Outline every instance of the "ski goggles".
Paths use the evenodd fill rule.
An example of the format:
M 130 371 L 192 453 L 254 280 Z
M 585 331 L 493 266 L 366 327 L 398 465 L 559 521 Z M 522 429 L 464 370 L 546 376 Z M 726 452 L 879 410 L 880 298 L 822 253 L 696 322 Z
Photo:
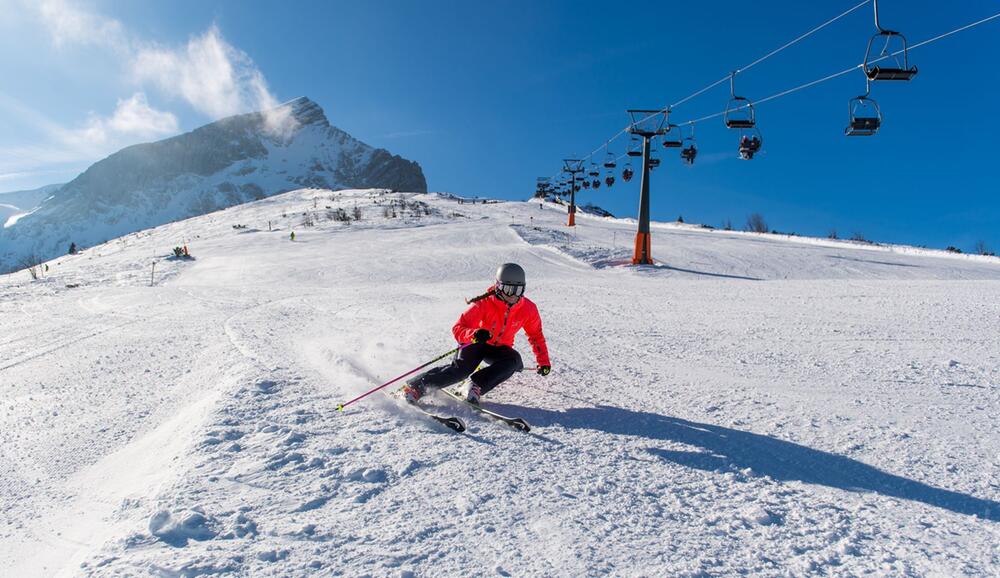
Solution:
M 516 284 L 508 284 L 498 283 L 496 286 L 499 291 L 508 296 L 517 296 L 519 297 L 523 295 L 525 287 L 524 285 Z

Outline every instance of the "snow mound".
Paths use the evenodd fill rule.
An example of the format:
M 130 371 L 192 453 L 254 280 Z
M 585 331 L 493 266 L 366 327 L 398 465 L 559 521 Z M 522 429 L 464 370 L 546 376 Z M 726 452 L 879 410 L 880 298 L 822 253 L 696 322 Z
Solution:
M 152 535 L 164 542 L 175 547 L 183 547 L 187 545 L 189 540 L 205 541 L 216 537 L 218 531 L 214 529 L 215 523 L 201 511 L 195 510 L 173 513 L 166 510 L 162 510 L 153 515 L 149 523 L 149 530 Z

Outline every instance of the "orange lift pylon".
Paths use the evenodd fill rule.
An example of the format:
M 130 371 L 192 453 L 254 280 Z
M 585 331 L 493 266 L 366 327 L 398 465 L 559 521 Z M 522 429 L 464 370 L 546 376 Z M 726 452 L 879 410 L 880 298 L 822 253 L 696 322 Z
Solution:
M 663 135 L 665 131 L 667 113 L 663 110 L 647 110 L 631 109 L 627 111 L 632 121 L 628 131 L 632 134 L 643 138 L 642 163 L 642 170 L 638 227 L 632 264 L 649 265 L 653 264 L 651 253 L 651 241 L 649 219 L 649 189 L 650 167 L 650 142 L 653 137 Z

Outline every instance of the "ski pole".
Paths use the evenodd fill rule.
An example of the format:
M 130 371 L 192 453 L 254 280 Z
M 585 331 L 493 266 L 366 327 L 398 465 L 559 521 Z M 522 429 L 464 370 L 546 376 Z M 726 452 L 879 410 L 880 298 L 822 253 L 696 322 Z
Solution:
M 442 359 L 459 351 L 470 344 L 466 343 L 435 358 L 383 384 L 376 387 L 345 403 L 338 405 L 337 410 L 342 411 L 347 406 L 359 400 L 396 382 L 401 379 Z

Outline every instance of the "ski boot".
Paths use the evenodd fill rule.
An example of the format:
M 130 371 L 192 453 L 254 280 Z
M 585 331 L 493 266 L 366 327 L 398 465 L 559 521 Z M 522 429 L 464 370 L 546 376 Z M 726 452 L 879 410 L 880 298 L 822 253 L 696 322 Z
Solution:
M 480 387 L 470 380 L 468 385 L 464 393 L 465 400 L 468 402 L 476 405 L 480 404 L 481 391 Z
M 416 405 L 419 400 L 425 393 L 425 389 L 423 385 L 407 383 L 402 389 L 402 398 L 408 403 Z

